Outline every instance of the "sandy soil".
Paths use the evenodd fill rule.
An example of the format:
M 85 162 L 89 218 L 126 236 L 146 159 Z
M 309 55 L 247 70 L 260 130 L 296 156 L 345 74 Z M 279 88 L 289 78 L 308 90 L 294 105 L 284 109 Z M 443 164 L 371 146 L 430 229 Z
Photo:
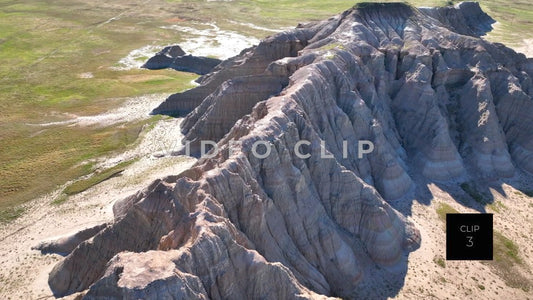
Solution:
M 533 293 L 509 287 L 488 265 L 479 261 L 445 261 L 445 267 L 439 266 L 434 260 L 446 257 L 445 223 L 439 219 L 436 210 L 440 203 L 446 203 L 462 213 L 478 213 L 479 211 L 461 205 L 446 192 L 434 184 L 428 184 L 428 188 L 434 196 L 429 205 L 414 201 L 412 207 L 412 215 L 408 218 L 415 223 L 421 232 L 422 240 L 421 247 L 416 251 L 410 254 L 407 274 L 404 286 L 394 299 L 533 299 Z M 518 271 L 533 283 L 533 276 L 529 271 L 533 266 L 533 245 L 531 237 L 533 233 L 533 209 L 532 198 L 526 196 L 517 191 L 514 187 L 519 186 L 524 187 L 531 183 L 520 174 L 502 185 L 503 193 L 491 189 L 495 201 L 500 201 L 505 206 L 495 211 L 489 208 L 486 212 L 494 214 L 494 229 L 502 233 L 516 243 L 519 248 L 519 254 L 525 263 Z M 452 187 L 453 194 L 466 196 L 459 186 Z
M 53 240 L 59 237 L 69 235 L 85 228 L 113 220 L 112 206 L 115 201 L 122 199 L 145 187 L 154 180 L 168 175 L 177 174 L 191 166 L 195 160 L 191 158 L 181 156 L 177 157 L 166 155 L 178 146 L 182 137 L 179 128 L 180 119 L 167 118 L 159 121 L 151 128 L 146 128 L 134 148 L 116 156 L 99 159 L 97 166 L 109 167 L 134 158 L 139 158 L 123 172 L 121 176 L 112 178 L 68 199 L 65 203 L 56 206 L 50 203 L 59 196 L 63 187 L 52 193 L 38 198 L 27 204 L 27 213 L 10 224 L 0 226 L 0 299 L 40 299 L 53 298 L 47 283 L 48 274 L 53 267 L 62 257 L 54 254 L 44 255 L 30 248 L 42 241 Z M 121 108 L 96 116 L 74 118 L 75 122 L 70 122 L 63 125 L 82 124 L 97 122 L 109 124 L 148 117 L 148 113 L 153 107 L 153 103 L 159 103 L 164 95 L 152 95 L 132 99 Z
M 517 52 L 525 53 L 526 57 L 533 58 L 533 39 L 524 39 L 522 45 L 514 48 Z

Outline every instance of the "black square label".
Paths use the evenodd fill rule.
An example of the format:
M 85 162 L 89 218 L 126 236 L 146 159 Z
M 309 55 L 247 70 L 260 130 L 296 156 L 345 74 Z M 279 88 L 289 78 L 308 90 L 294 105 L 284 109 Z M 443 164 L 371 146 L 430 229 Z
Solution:
M 446 260 L 493 260 L 493 214 L 446 214 Z

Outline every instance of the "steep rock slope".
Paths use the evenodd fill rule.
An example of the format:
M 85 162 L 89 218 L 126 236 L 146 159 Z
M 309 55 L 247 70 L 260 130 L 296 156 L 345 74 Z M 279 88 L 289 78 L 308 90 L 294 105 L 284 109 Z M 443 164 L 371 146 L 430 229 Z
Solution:
M 202 140 L 217 140 L 219 150 L 210 157 L 201 158 L 196 165 L 184 173 L 157 181 L 141 192 L 115 205 L 115 221 L 72 251 L 50 274 L 49 283 L 56 296 L 88 289 L 86 299 L 100 299 L 121 297 L 175 299 L 186 298 L 239 299 L 252 298 L 283 299 L 334 296 L 357 298 L 361 281 L 378 267 L 405 263 L 405 253 L 416 249 L 421 240 L 415 226 L 386 202 L 398 201 L 413 191 L 411 173 L 418 172 L 430 180 L 447 180 L 462 176 L 499 177 L 512 175 L 516 166 L 533 173 L 533 102 L 533 62 L 500 44 L 492 44 L 479 38 L 493 21 L 473 3 L 464 3 L 454 7 L 431 9 L 418 9 L 402 4 L 363 4 L 325 21 L 300 25 L 293 30 L 275 35 L 219 65 L 210 73 L 199 79 L 200 87 L 171 96 L 153 112 L 186 115 L 182 130 L 196 154 Z M 358 146 L 360 140 L 371 140 L 375 150 L 360 158 Z M 264 142 L 258 153 L 270 148 L 270 154 L 264 158 L 253 154 L 254 142 Z M 310 157 L 302 158 L 294 149 L 300 140 L 310 141 L 299 149 Z

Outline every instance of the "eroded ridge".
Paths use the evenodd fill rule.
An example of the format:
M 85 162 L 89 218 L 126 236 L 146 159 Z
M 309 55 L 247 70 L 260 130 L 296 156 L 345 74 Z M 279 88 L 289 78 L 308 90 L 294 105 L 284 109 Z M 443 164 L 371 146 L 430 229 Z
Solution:
M 418 247 L 421 237 L 413 224 L 388 204 L 408 195 L 414 188 L 413 172 L 438 182 L 466 175 L 484 177 L 512 176 L 517 166 L 533 173 L 532 86 L 533 62 L 503 45 L 490 43 L 480 38 L 494 21 L 474 3 L 463 3 L 453 7 L 417 9 L 403 4 L 369 4 L 365 3 L 325 21 L 300 25 L 295 29 L 275 35 L 219 65 L 210 73 L 199 79 L 200 86 L 169 98 L 156 109 L 156 113 L 187 114 L 181 128 L 194 151 L 202 140 L 218 140 L 219 152 L 212 158 L 201 158 L 189 171 L 157 181 L 141 192 L 115 205 L 115 221 L 72 251 L 50 274 L 49 283 L 56 296 L 87 290 L 87 299 L 102 297 L 239 299 L 252 298 L 282 299 L 335 296 L 356 298 L 360 281 L 379 267 L 405 263 L 405 253 Z M 272 150 L 267 158 L 259 158 L 252 154 L 252 144 L 259 140 L 268 142 Z M 359 159 L 356 153 L 357 140 L 371 140 L 376 147 L 373 152 Z M 311 157 L 303 159 L 294 152 L 295 143 L 302 140 L 311 142 L 304 149 Z M 230 140 L 242 142 L 230 152 Z M 348 145 L 348 156 L 344 155 L 343 141 Z M 333 157 L 324 159 L 322 151 Z

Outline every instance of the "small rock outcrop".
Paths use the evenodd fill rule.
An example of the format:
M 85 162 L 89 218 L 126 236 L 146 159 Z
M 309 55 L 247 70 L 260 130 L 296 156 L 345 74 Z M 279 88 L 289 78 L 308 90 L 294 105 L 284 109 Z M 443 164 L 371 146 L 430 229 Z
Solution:
M 189 54 L 188 56 L 177 44 L 173 46 L 167 46 L 148 60 L 142 67 L 143 68 L 156 70 L 159 69 L 171 68 L 179 71 L 190 72 L 202 75 L 209 73 L 213 68 L 219 64 L 221 60 L 215 58 L 194 56 Z
M 95 235 L 90 241 L 83 242 L 51 271 L 49 285 L 58 297 L 87 289 L 85 299 L 141 298 L 146 299 L 196 298 L 201 299 L 305 299 L 335 297 L 353 299 L 362 294 L 372 298 L 385 298 L 382 290 L 361 290 L 373 285 L 360 284 L 380 267 L 405 265 L 406 254 L 419 246 L 422 238 L 414 225 L 391 206 L 412 193 L 415 184 L 413 173 L 434 181 L 455 179 L 465 175 L 488 178 L 512 176 L 517 167 L 533 174 L 533 61 L 500 44 L 494 44 L 480 38 L 490 27 L 492 20 L 474 3 L 464 3 L 452 7 L 419 9 L 400 3 L 383 4 L 365 3 L 324 21 L 303 24 L 292 30 L 275 35 L 223 62 L 199 79 L 200 86 L 170 97 L 153 112 L 186 116 L 181 128 L 195 153 L 203 139 L 216 141 L 218 147 L 185 172 L 158 180 L 142 191 L 114 205 L 115 221 Z M 360 140 L 370 141 L 374 148 L 370 153 L 360 156 Z
M 91 238 L 105 228 L 107 224 L 101 224 L 88 228 L 84 229 L 69 236 L 62 237 L 52 241 L 47 241 L 39 243 L 38 245 L 32 248 L 32 249 L 41 251 L 43 254 L 52 253 L 63 255 L 67 255 L 75 249 L 78 245 L 87 240 Z

